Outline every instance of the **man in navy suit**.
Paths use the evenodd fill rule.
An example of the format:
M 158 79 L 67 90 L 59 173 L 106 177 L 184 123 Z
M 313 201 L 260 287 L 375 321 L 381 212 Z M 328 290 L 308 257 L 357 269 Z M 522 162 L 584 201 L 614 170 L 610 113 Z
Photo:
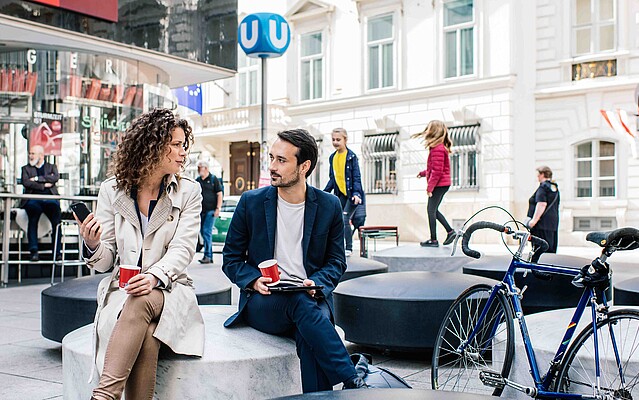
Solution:
M 256 329 L 269 334 L 294 336 L 300 361 L 303 393 L 333 389 L 333 385 L 343 382 L 346 389 L 367 387 L 357 374 L 346 350 L 332 323 L 333 304 L 332 293 L 346 268 L 344 247 L 342 209 L 337 197 L 307 185 L 306 180 L 317 163 L 318 151 L 315 139 L 303 128 L 278 133 L 278 138 L 272 146 L 269 154 L 271 186 L 246 192 L 242 196 L 233 215 L 223 252 L 223 271 L 240 289 L 239 311 L 224 323 L 228 328 L 241 319 Z M 258 266 L 261 262 L 273 258 L 277 259 L 282 283 L 308 286 L 321 285 L 324 289 L 284 293 L 272 293 L 267 285 L 272 280 L 261 276 Z

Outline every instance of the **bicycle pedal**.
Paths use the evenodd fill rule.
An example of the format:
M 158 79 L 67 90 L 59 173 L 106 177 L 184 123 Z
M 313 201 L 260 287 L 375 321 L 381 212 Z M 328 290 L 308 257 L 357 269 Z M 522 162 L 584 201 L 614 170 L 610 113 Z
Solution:
M 502 389 L 506 386 L 506 381 L 501 375 L 501 374 L 495 371 L 488 370 L 484 370 L 480 372 L 479 377 L 482 383 L 486 386 Z

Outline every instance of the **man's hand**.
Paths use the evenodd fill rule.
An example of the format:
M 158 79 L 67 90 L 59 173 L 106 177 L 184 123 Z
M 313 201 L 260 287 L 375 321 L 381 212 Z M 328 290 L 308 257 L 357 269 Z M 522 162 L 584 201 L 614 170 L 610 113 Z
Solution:
M 28 179 L 31 181 L 36 181 L 37 180 L 37 176 L 35 176 Z
M 315 285 L 314 281 L 309 279 L 305 279 L 303 282 L 303 285 L 306 286 L 313 286 Z M 316 290 L 310 290 L 308 291 L 307 291 L 311 297 L 315 297 Z
M 46 188 L 50 188 L 53 187 L 53 184 L 48 182 L 46 183 L 44 183 L 44 187 Z
M 268 286 L 266 286 L 266 283 L 270 283 L 273 279 L 265 277 L 260 277 L 254 281 L 253 286 L 252 284 L 252 289 L 263 295 L 269 295 L 271 294 L 270 290 Z
M 352 198 L 354 205 L 357 205 L 362 203 L 362 201 L 360 197 L 356 195 L 355 194 Z
M 148 294 L 157 286 L 158 280 L 154 275 L 147 273 L 139 274 L 134 276 L 129 280 L 125 290 L 129 294 L 135 296 L 140 296 Z
M 219 217 L 220 212 L 220 208 L 216 208 L 214 212 L 214 217 L 217 217 L 215 218 Z
M 100 223 L 95 218 L 93 213 L 90 213 L 84 221 L 85 222 L 80 222 L 74 212 L 74 217 L 80 227 L 80 233 L 85 242 L 85 243 L 90 250 L 94 251 L 100 243 L 100 239 L 102 231 L 102 227 Z

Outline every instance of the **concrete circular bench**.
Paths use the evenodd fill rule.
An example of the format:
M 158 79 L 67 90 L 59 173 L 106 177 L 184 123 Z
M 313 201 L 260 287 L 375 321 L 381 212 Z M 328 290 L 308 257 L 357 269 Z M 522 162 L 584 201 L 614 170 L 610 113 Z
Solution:
M 435 248 L 424 247 L 412 244 L 389 248 L 375 252 L 369 257 L 375 260 L 387 264 L 389 272 L 413 271 L 452 272 L 461 272 L 461 268 L 473 259 L 465 255 L 459 250 L 451 257 L 452 246 L 442 246 Z
M 234 306 L 200 306 L 204 318 L 206 335 L 205 350 L 202 358 L 175 356 L 160 359 L 157 372 L 157 379 L 155 396 L 159 399 L 232 399 L 242 400 L 264 399 L 301 393 L 300 367 L 293 339 L 265 334 L 246 326 L 236 327 L 228 329 L 223 327 L 223 322 L 238 309 Z M 85 400 L 89 398 L 93 387 L 97 385 L 97 372 L 92 383 L 87 383 L 92 364 L 92 324 L 69 333 L 62 341 L 63 363 L 63 396 L 65 400 Z
M 639 277 L 622 281 L 613 285 L 614 289 L 614 305 L 630 305 L 639 306 Z
M 272 400 L 305 400 L 309 399 L 338 400 L 386 400 L 390 399 L 397 400 L 445 400 L 449 399 L 454 400 L 492 399 L 495 397 L 474 394 L 428 390 L 394 389 L 366 389 L 364 390 L 351 390 L 335 391 L 311 393 L 300 395 L 282 397 Z
M 355 278 L 368 275 L 384 273 L 388 272 L 388 266 L 378 261 L 373 260 L 352 255 L 346 259 L 347 263 L 347 269 L 340 281 L 341 282 Z
M 101 274 L 68 280 L 64 282 L 50 287 L 41 292 L 41 332 L 44 337 L 60 343 L 66 334 L 78 328 L 93 322 L 97 306 L 97 289 L 100 281 L 108 275 Z M 200 305 L 221 304 L 231 304 L 231 283 L 223 274 L 219 268 L 195 268 L 189 272 L 194 280 L 196 296 Z
M 449 307 L 462 291 L 476 283 L 496 284 L 493 280 L 452 273 L 411 271 L 413 272 L 398 272 L 365 276 L 340 283 L 334 292 L 336 324 L 344 330 L 346 340 L 354 343 L 378 348 L 400 350 L 429 349 L 433 347 L 442 320 Z
M 517 270 L 515 274 L 515 282 L 519 288 L 528 287 L 522 300 L 522 306 L 526 314 L 541 312 L 560 308 L 575 307 L 582 293 L 582 289 L 576 287 L 571 284 L 573 277 L 564 275 L 554 275 L 550 281 L 538 279 L 529 272 L 524 278 L 524 270 Z M 468 264 L 463 267 L 463 273 L 498 280 L 502 280 L 510 264 L 512 257 L 507 255 L 485 256 Z M 541 256 L 540 263 L 550 264 L 580 268 L 590 263 L 590 259 L 579 257 L 549 253 Z
M 531 341 L 534 347 L 538 365 L 542 374 L 546 372 L 550 362 L 554 356 L 574 312 L 574 307 L 538 313 L 525 317 Z M 512 368 L 509 375 L 509 379 L 526 386 L 533 386 L 527 356 L 519 330 L 515 321 L 515 350 Z M 506 387 L 500 397 L 510 399 L 530 399 L 530 397 L 518 391 Z M 574 339 L 591 321 L 589 307 L 582 317 L 576 329 Z M 625 366 L 631 370 L 637 370 L 637 366 Z M 611 307 L 612 310 L 620 307 Z

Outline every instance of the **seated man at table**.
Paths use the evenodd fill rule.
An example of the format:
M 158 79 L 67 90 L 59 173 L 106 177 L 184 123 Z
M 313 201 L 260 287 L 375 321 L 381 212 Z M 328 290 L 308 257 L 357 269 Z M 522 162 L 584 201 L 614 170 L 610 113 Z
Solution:
M 44 150 L 42 146 L 36 145 L 31 147 L 28 164 L 22 167 L 22 183 L 25 194 L 52 195 L 58 195 L 56 184 L 59 179 L 59 174 L 56 166 L 45 161 L 44 158 Z M 43 213 L 47 216 L 51 223 L 54 237 L 56 228 L 59 224 L 61 219 L 61 210 L 59 200 L 51 199 L 23 199 L 20 205 L 26 211 L 29 221 L 27 232 L 29 250 L 31 254 L 30 261 L 39 261 L 38 246 L 38 223 L 40 218 Z M 58 238 L 56 260 L 61 258 L 60 252 L 61 248 L 61 237 L 57 234 Z
M 238 312 L 226 321 L 225 326 L 229 327 L 241 319 L 257 330 L 273 335 L 289 335 L 295 337 L 301 367 L 302 392 L 333 390 L 333 385 L 343 382 L 345 388 L 366 388 L 365 383 L 357 374 L 344 345 L 333 325 L 333 309 L 332 292 L 347 268 L 343 241 L 344 229 L 341 205 L 336 197 L 306 184 L 306 179 L 312 172 L 317 162 L 318 151 L 315 139 L 304 129 L 296 129 L 278 133 L 278 138 L 272 146 L 269 154 L 271 186 L 245 192 L 240 199 L 232 219 L 223 251 L 223 272 L 241 289 Z M 323 290 L 306 290 L 289 293 L 273 293 L 267 285 L 271 282 L 271 278 L 262 277 L 258 266 L 262 261 L 277 258 L 281 281 L 305 286 L 320 285 Z

